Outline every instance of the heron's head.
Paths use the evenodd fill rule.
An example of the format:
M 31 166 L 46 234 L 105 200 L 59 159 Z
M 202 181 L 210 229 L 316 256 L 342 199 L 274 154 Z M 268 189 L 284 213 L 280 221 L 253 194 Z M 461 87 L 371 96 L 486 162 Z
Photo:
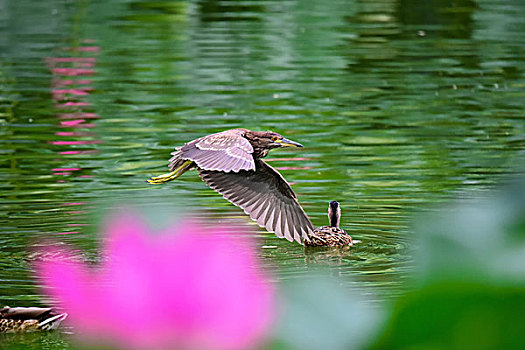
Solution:
M 299 143 L 285 138 L 276 132 L 266 131 L 264 132 L 251 132 L 250 134 L 246 134 L 246 137 L 251 141 L 252 145 L 258 148 L 269 149 L 284 147 L 304 147 Z

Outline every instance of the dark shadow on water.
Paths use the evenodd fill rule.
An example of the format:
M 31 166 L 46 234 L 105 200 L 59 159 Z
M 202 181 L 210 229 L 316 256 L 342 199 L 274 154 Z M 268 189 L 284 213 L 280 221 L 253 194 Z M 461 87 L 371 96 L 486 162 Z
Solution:
M 396 16 L 401 24 L 405 26 L 422 26 L 422 30 L 429 30 L 434 35 L 444 38 L 471 39 L 474 28 L 474 22 L 472 17 L 478 6 L 476 2 L 471 0 L 456 0 L 452 1 L 446 0 L 431 0 L 427 1 L 407 0 L 399 0 L 399 4 L 396 12 Z

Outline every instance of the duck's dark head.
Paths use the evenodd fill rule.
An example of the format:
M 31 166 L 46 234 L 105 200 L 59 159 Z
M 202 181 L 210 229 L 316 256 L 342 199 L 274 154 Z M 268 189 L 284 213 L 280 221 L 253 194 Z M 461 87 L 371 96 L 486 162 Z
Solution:
M 340 221 L 341 211 L 339 204 L 337 201 L 331 201 L 329 204 L 328 210 L 329 226 L 339 228 Z
M 301 144 L 291 140 L 285 138 L 281 135 L 277 133 L 269 131 L 260 132 L 256 131 L 247 131 L 245 134 L 245 138 L 249 141 L 254 149 L 254 153 L 257 155 L 258 153 L 262 157 L 266 156 L 269 150 L 276 148 L 285 147 L 303 147 Z

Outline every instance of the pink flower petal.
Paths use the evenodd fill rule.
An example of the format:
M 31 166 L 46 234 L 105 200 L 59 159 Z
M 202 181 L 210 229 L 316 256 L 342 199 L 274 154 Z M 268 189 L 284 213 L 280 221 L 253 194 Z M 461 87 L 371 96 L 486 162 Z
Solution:
M 69 314 L 69 320 L 78 331 L 91 340 L 102 339 L 121 348 L 140 349 L 172 348 L 193 349 L 250 349 L 263 339 L 274 316 L 274 292 L 260 268 L 251 246 L 238 230 L 233 232 L 204 227 L 191 221 L 168 227 L 162 234 L 149 235 L 150 229 L 133 213 L 119 214 L 110 220 L 107 230 L 109 235 L 104 242 L 103 253 L 105 262 L 98 269 L 89 269 L 77 263 L 57 263 L 43 262 L 39 270 L 45 292 L 60 302 Z

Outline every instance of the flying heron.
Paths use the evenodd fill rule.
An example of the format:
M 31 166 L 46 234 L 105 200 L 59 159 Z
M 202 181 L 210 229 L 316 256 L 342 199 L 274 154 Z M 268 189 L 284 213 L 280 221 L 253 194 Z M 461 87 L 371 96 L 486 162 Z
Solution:
M 341 246 L 354 245 L 351 236 L 347 234 L 344 230 L 339 227 L 340 222 L 341 210 L 338 201 L 330 201 L 328 208 L 329 225 L 316 228 L 309 236 L 310 240 L 305 240 L 305 246 Z
M 176 179 L 190 169 L 197 168 L 202 179 L 207 185 L 222 195 L 226 199 L 240 208 L 262 227 L 289 241 L 295 240 L 302 245 L 302 239 L 307 241 L 314 227 L 299 203 L 293 190 L 280 173 L 261 159 L 266 156 L 271 149 L 283 147 L 304 147 L 300 144 L 287 139 L 277 133 L 269 131 L 260 132 L 239 128 L 208 135 L 189 142 L 180 147 L 176 147 L 169 162 L 170 173 L 154 177 L 147 181 L 151 184 L 161 184 Z

